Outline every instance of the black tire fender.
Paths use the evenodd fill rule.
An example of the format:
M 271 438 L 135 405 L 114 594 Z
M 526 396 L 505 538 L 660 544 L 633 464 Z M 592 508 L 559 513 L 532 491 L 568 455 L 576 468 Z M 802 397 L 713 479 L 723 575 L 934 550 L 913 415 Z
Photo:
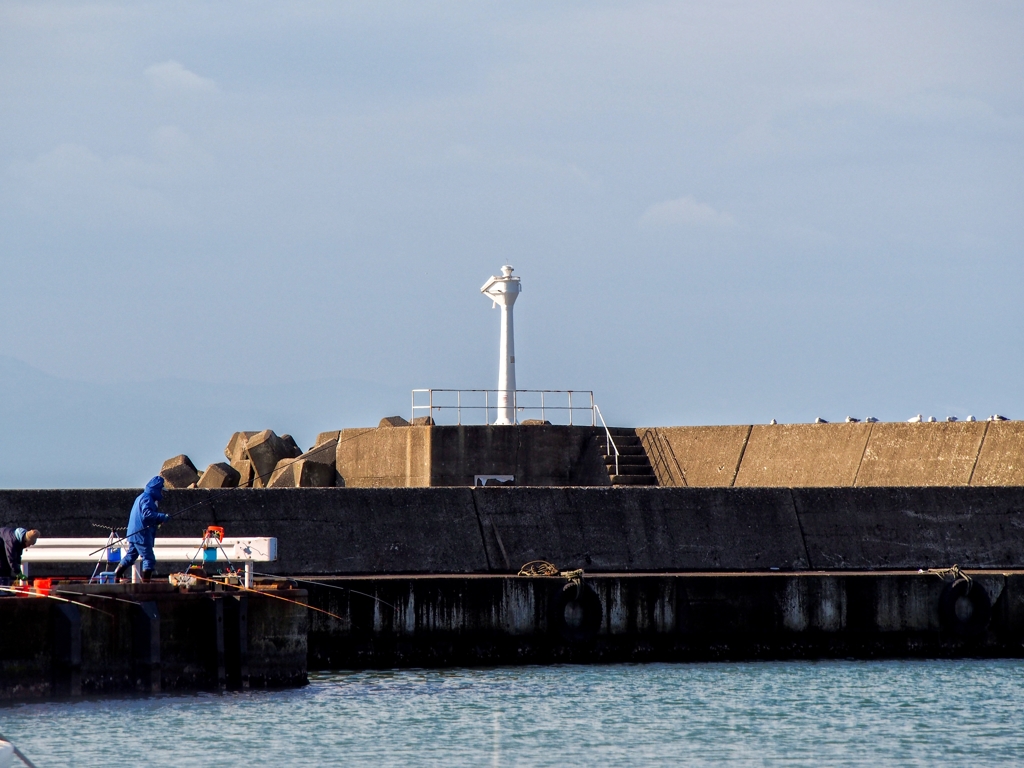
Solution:
M 961 636 L 976 636 L 984 633 L 991 619 L 992 608 L 987 592 L 980 584 L 963 580 L 959 580 L 946 585 L 939 599 L 939 613 L 940 625 L 945 629 Z
M 553 597 L 549 614 L 549 626 L 551 631 L 559 635 L 565 640 L 571 642 L 583 642 L 591 639 L 596 635 L 601 623 L 602 607 L 600 599 L 594 590 L 585 583 L 578 585 L 571 582 L 564 585 Z

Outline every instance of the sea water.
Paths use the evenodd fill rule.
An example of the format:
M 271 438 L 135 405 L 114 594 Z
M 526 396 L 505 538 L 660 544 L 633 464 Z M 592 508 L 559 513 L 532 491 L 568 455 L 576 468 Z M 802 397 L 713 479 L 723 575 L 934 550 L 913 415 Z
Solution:
M 115 698 L 0 707 L 0 732 L 14 742 L 39 768 L 125 765 L 166 766 L 531 766 L 722 765 L 738 766 L 907 765 L 1024 765 L 1024 661 L 878 661 L 776 662 L 525 667 L 313 673 L 308 686 L 294 690 Z

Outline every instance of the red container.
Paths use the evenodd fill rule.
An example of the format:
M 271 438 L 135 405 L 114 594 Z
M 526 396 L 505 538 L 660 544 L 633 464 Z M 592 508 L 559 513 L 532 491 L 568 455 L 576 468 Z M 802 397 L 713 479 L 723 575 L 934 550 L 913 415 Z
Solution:
M 43 579 L 34 579 L 32 585 L 35 593 L 45 596 L 49 596 L 52 588 L 53 579 L 49 578 L 45 578 Z

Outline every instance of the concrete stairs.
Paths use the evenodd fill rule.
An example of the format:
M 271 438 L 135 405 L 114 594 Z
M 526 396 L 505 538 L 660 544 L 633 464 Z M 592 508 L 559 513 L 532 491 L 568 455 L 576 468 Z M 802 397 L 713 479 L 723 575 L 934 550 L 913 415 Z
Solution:
M 658 484 L 656 475 L 640 439 L 634 430 L 625 428 L 609 428 L 612 439 L 619 452 L 618 461 L 618 473 L 616 473 L 616 458 L 614 449 L 607 444 L 607 435 L 601 435 L 597 439 L 612 486 L 654 486 Z

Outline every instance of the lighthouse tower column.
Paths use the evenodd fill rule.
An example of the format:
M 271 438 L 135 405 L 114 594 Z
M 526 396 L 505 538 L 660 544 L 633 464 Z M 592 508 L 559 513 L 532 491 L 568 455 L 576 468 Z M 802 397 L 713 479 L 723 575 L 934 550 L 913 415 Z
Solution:
M 513 267 L 506 264 L 502 269 L 502 275 L 490 278 L 481 289 L 482 293 L 492 299 L 493 305 L 501 307 L 501 325 L 498 388 L 498 413 L 495 424 L 500 425 L 516 424 L 515 395 L 516 385 L 513 310 L 513 306 L 521 290 L 520 277 L 512 277 Z

